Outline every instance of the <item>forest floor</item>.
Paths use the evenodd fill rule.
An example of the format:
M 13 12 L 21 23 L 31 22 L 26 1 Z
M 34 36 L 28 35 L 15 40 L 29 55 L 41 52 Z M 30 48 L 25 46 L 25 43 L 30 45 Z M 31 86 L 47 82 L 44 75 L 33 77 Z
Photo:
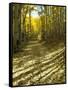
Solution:
M 20 86 L 31 85 L 46 84 L 50 84 L 65 83 L 65 48 L 63 43 L 55 44 L 55 43 L 51 45 L 47 45 L 43 43 L 45 42 L 31 41 L 19 52 L 14 54 L 13 61 L 13 86 Z

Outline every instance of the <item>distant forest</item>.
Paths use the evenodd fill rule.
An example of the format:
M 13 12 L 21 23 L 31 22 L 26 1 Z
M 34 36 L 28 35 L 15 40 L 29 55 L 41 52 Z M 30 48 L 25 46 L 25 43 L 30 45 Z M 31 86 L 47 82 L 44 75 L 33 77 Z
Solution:
M 36 5 L 20 4 L 12 4 L 12 25 L 10 25 L 14 28 L 12 28 L 13 32 L 13 45 L 14 51 L 17 51 L 21 49 L 21 47 L 23 47 L 27 43 L 32 40 L 38 40 L 39 42 L 43 42 L 43 40 L 46 44 L 50 44 L 56 42 L 56 43 L 63 42 L 65 43 L 65 38 L 66 22 L 66 7 L 64 6 L 53 6 L 49 5 L 51 6 L 45 5 Z

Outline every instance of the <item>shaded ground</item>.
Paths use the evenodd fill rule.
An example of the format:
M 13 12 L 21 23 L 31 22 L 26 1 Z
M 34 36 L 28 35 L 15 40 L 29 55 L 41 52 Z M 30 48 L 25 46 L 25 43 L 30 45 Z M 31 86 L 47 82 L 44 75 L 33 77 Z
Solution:
M 48 84 L 63 83 L 65 82 L 65 51 L 64 44 L 60 43 L 57 46 L 55 43 L 52 45 L 45 45 L 44 42 L 32 41 L 30 41 L 23 49 L 22 47 L 22 51 L 15 54 L 14 53 L 13 64 L 13 85 L 16 86 L 32 85 L 43 84 Z

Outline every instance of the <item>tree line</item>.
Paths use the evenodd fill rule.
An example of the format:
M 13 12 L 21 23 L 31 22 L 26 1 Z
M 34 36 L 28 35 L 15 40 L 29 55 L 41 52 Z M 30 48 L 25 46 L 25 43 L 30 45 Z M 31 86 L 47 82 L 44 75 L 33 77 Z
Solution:
M 65 38 L 66 22 L 66 7 L 62 6 L 56 6 L 40 5 L 34 5 L 18 4 L 14 4 L 12 5 L 12 9 L 13 13 L 12 11 L 13 21 L 12 25 L 13 29 L 13 44 L 14 50 L 20 49 L 22 45 L 23 47 L 24 45 L 24 44 L 31 40 L 32 36 L 33 38 L 33 33 L 34 33 L 32 29 L 33 29 L 33 28 L 31 21 L 32 23 L 31 19 L 32 21 L 31 17 L 32 18 L 31 14 L 34 9 L 37 13 L 38 11 L 39 21 L 40 22 L 38 28 L 39 26 L 39 32 L 41 37 L 41 41 L 45 41 L 47 43 L 57 42 L 62 41 L 60 42 L 65 42 Z M 27 13 L 28 15 L 28 24 L 27 21 Z

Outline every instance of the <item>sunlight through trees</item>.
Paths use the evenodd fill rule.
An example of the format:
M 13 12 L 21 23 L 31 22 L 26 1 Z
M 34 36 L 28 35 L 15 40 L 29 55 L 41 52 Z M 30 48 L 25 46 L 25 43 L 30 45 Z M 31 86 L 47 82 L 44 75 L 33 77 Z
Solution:
M 12 44 L 11 48 L 12 52 L 10 53 L 14 53 L 12 55 L 13 62 L 12 60 L 13 67 L 12 74 L 13 72 L 12 79 L 13 86 L 23 86 L 27 85 L 50 84 L 60 84 L 65 83 L 65 77 L 66 79 L 65 72 L 65 68 L 66 48 L 65 44 L 66 40 L 66 35 L 65 37 L 66 31 L 66 8 L 65 6 L 41 5 L 24 4 L 20 4 L 16 3 L 16 4 L 13 3 L 11 8 L 12 12 L 12 15 L 9 15 L 12 17 L 11 27 L 10 32 L 12 29 L 12 36 L 11 40 Z

